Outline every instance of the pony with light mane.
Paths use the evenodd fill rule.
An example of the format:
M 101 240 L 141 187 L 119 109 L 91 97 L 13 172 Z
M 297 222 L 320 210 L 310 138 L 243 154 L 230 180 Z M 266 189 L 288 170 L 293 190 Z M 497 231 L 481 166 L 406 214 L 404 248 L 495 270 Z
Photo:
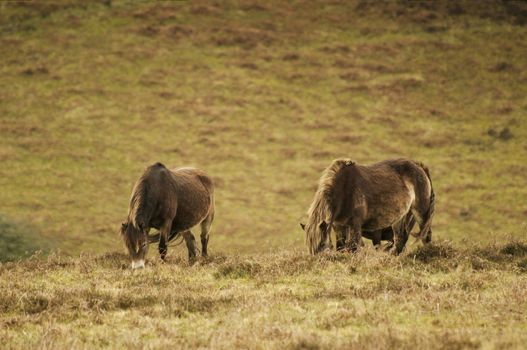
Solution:
M 337 237 L 337 250 L 343 246 L 353 251 L 360 247 L 362 234 L 374 238 L 374 244 L 384 236 L 388 238 L 393 234 L 393 246 L 391 252 L 397 255 L 403 251 L 414 223 L 419 225 L 418 237 L 425 243 L 431 242 L 432 236 L 431 226 L 435 208 L 435 196 L 428 168 L 421 163 L 407 159 L 387 160 L 370 165 L 360 165 L 348 159 L 338 159 L 325 169 L 320 179 L 317 191 L 308 212 L 308 220 L 304 228 L 310 254 L 316 254 L 330 247 L 330 230 L 335 229 Z

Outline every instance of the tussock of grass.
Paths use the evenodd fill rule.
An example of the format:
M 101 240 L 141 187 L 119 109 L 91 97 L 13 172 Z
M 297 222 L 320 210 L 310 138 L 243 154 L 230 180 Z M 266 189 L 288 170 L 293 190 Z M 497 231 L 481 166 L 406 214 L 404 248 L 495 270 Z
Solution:
M 527 259 L 524 259 L 517 262 L 517 267 L 520 272 L 526 273 L 527 271 Z
M 524 242 L 520 241 L 516 241 L 514 242 L 510 242 L 505 245 L 499 250 L 500 254 L 508 255 L 516 257 L 521 257 L 527 255 L 527 244 Z
M 426 245 L 420 246 L 412 252 L 412 256 L 417 260 L 426 263 L 434 260 L 441 259 L 450 259 L 455 258 L 455 255 L 460 253 L 453 248 L 450 242 L 444 242 L 438 243 L 434 242 L 434 243 Z

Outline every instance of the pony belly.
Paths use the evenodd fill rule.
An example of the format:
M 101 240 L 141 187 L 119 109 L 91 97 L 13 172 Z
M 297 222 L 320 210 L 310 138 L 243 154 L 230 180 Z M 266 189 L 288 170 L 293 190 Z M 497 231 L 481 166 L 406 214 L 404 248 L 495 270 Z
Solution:
M 390 227 L 395 224 L 396 224 L 406 216 L 410 209 L 415 197 L 411 191 L 407 189 L 406 192 L 397 197 L 388 197 L 383 200 L 384 204 L 382 207 L 377 207 L 369 213 L 369 217 L 363 225 L 363 230 L 372 231 L 381 230 Z
M 372 232 L 378 231 L 391 226 L 396 219 L 393 216 L 389 215 L 385 215 L 387 216 L 375 217 L 368 220 L 363 224 L 362 229 L 363 231 Z
M 361 230 L 371 232 L 386 229 L 399 222 L 407 213 L 406 208 L 396 207 L 391 207 L 395 210 L 389 210 L 380 215 L 371 218 L 364 223 Z
M 172 231 L 181 232 L 188 230 L 201 223 L 206 217 L 208 213 L 208 208 L 203 207 L 198 210 L 193 211 L 184 207 L 179 209 L 173 221 L 172 226 Z

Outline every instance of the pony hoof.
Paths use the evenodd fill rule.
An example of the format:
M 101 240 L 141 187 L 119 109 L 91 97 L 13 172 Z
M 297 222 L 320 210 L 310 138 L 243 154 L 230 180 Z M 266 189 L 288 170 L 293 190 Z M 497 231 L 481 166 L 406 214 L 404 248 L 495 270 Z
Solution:
M 133 261 L 132 264 L 131 268 L 134 269 L 140 269 L 145 268 L 145 264 L 144 260 L 140 260 L 138 261 Z
M 361 248 L 362 247 L 358 246 L 354 245 L 355 246 L 348 246 L 346 250 L 348 253 L 353 254 L 358 252 Z
M 388 244 L 386 244 L 383 248 L 382 246 L 382 250 L 386 252 L 390 252 L 394 247 L 394 245 L 390 243 Z
M 399 251 L 395 246 L 390 249 L 389 248 L 389 253 L 394 256 L 399 256 L 401 252 L 402 251 Z

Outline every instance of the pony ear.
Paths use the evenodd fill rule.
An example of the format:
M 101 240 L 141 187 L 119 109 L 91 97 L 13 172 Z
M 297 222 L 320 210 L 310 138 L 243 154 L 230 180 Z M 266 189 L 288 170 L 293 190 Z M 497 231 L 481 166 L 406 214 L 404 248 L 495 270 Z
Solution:
M 303 231 L 304 230 L 305 232 L 305 224 L 304 223 L 300 223 L 300 225 Z
M 327 223 L 324 221 L 323 221 L 319 224 L 319 228 L 323 231 L 326 231 L 327 227 Z

